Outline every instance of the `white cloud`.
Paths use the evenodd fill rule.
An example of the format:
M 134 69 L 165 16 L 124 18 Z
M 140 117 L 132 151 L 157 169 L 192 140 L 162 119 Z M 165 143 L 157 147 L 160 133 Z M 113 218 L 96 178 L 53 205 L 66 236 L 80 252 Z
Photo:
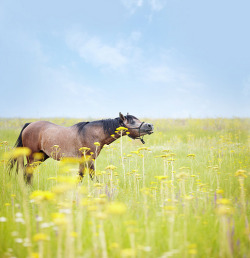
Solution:
M 149 4 L 151 7 L 153 11 L 159 11 L 163 9 L 165 5 L 165 1 L 163 0 L 149 0 Z
M 161 85 L 162 84 L 166 85 L 170 87 L 176 87 L 180 92 L 184 92 L 190 89 L 198 89 L 203 88 L 203 84 L 201 83 L 190 74 L 191 73 L 187 71 L 183 71 L 176 69 L 172 68 L 169 66 L 165 64 L 161 65 L 156 65 L 154 66 L 150 65 L 146 67 L 143 73 L 144 73 L 144 79 L 151 82 L 156 83 Z
M 136 9 L 142 7 L 143 5 L 143 0 L 121 0 L 122 4 L 128 9 L 129 9 L 131 13 L 134 13 Z
M 107 67 L 116 70 L 120 69 L 128 64 L 129 60 L 127 56 L 123 52 L 123 48 L 118 44 L 114 46 L 109 45 L 104 43 L 97 37 L 91 37 L 78 33 L 71 32 L 67 36 L 67 42 L 70 47 L 79 53 L 80 56 L 87 62 L 92 64 L 96 66 Z
M 145 6 L 149 6 L 152 11 L 158 11 L 162 10 L 165 6 L 166 1 L 164 0 L 129 0 L 121 0 L 122 4 L 133 14 L 137 9 L 142 7 Z
M 179 93 L 184 93 L 192 89 L 199 89 L 204 87 L 204 86 L 189 69 L 185 69 L 178 67 L 174 67 L 171 63 L 171 59 L 174 59 L 177 54 L 172 51 L 168 51 L 163 49 L 155 51 L 155 56 L 153 60 L 150 60 L 147 52 L 143 52 L 142 48 L 138 47 L 142 34 L 138 31 L 133 31 L 130 35 L 123 39 L 116 40 L 114 45 L 104 44 L 102 40 L 95 36 L 90 36 L 76 31 L 74 32 L 69 32 L 66 37 L 66 40 L 69 46 L 78 53 L 80 57 L 84 59 L 88 63 L 92 64 L 102 70 L 114 70 L 117 72 L 122 72 L 123 78 L 133 78 L 133 79 L 143 83 L 154 83 L 154 85 L 165 86 L 176 89 Z

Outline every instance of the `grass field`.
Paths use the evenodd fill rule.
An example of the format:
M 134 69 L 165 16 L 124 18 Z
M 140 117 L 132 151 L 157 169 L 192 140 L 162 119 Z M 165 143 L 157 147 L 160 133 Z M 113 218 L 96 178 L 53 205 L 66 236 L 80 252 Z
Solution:
M 24 123 L 35 120 L 28 119 L 0 119 L 0 189 L 1 193 L 0 204 L 0 257 L 143 257 L 250 257 L 250 166 L 249 137 L 250 119 L 230 119 L 144 120 L 155 125 L 155 133 L 143 139 L 147 142 L 143 146 L 139 140 L 134 141 L 125 136 L 103 149 L 96 162 L 98 182 L 86 176 L 80 184 L 77 177 L 77 165 L 72 162 L 58 162 L 50 159 L 34 169 L 34 178 L 32 186 L 27 186 L 23 180 L 22 173 L 9 175 L 6 170 L 7 159 Z M 52 119 L 56 123 L 68 126 L 80 121 L 75 119 Z

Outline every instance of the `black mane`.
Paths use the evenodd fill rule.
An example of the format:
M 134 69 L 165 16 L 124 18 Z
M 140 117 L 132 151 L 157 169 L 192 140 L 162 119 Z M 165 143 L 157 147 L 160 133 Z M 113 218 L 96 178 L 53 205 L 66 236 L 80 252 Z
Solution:
M 123 125 L 122 120 L 118 117 L 114 119 L 106 119 L 89 122 L 80 122 L 74 125 L 77 127 L 78 131 L 79 135 L 80 134 L 83 132 L 85 125 L 89 123 L 91 124 L 98 123 L 102 123 L 104 131 L 104 132 L 110 134 L 108 135 L 114 134 L 117 128 Z M 131 115 L 124 116 L 128 121 L 131 125 L 133 121 L 133 120 L 138 118 Z
M 139 119 L 132 115 L 123 116 L 126 118 L 124 119 L 128 119 L 126 120 L 131 124 L 132 124 L 134 119 L 138 120 Z
M 106 134 L 107 132 L 109 135 L 114 134 L 117 128 L 120 127 L 121 123 L 121 122 L 120 118 L 117 118 L 113 119 L 109 119 L 101 120 L 102 124 L 103 124 L 103 128 Z
M 76 125 L 79 135 L 83 130 L 85 125 L 89 123 L 90 122 L 80 122 L 74 125 L 75 127 Z

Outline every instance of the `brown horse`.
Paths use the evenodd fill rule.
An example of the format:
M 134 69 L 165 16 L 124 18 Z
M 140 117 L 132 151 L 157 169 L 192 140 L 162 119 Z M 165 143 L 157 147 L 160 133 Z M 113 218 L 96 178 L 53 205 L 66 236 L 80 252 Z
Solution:
M 94 171 L 94 164 L 93 159 L 97 158 L 101 150 L 105 144 L 110 144 L 121 136 L 121 134 L 115 130 L 120 127 L 126 127 L 127 130 L 122 131 L 122 136 L 127 134 L 133 139 L 140 139 L 144 144 L 143 137 L 144 135 L 153 133 L 153 125 L 151 124 L 142 122 L 134 116 L 130 115 L 124 116 L 120 113 L 118 118 L 113 119 L 109 119 L 90 122 L 81 122 L 70 127 L 65 127 L 57 125 L 47 121 L 39 121 L 31 123 L 26 123 L 22 129 L 15 145 L 15 147 L 27 147 L 31 150 L 31 154 L 27 158 L 27 163 L 26 168 L 29 167 L 34 161 L 34 154 L 41 152 L 43 157 L 39 161 L 43 162 L 50 157 L 59 161 L 63 157 L 82 157 L 83 153 L 79 150 L 81 147 L 85 147 L 89 148 L 85 154 L 91 156 L 91 159 L 87 162 L 80 162 L 79 174 L 82 178 L 87 167 Z M 20 160 L 13 158 L 9 162 L 9 169 L 11 170 L 16 162 Z M 32 173 L 27 173 L 25 168 L 24 176 L 26 177 L 27 182 L 30 182 L 32 177 Z M 53 154 L 52 150 L 54 145 L 59 146 L 58 152 Z M 95 142 L 101 144 L 96 148 Z M 24 164 L 17 164 L 17 172 L 19 166 Z

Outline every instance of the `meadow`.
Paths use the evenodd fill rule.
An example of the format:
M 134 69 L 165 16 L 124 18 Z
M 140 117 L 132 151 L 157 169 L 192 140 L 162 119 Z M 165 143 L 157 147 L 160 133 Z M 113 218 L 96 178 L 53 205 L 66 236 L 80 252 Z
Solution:
M 96 180 L 91 180 L 87 175 L 80 183 L 77 174 L 78 165 L 74 160 L 56 161 L 49 159 L 39 166 L 34 166 L 33 172 L 34 178 L 31 186 L 25 184 L 22 173 L 7 174 L 7 162 L 15 142 L 24 123 L 34 121 L 34 119 L 0 119 L 0 257 L 31 257 L 35 258 L 92 257 L 250 257 L 250 197 L 250 167 L 249 138 L 250 119 L 175 119 L 144 120 L 155 125 L 155 133 L 144 137 L 145 146 L 138 140 L 133 140 L 125 136 L 104 148 L 96 161 Z M 50 121 L 67 126 L 82 121 L 78 119 L 50 119 Z

